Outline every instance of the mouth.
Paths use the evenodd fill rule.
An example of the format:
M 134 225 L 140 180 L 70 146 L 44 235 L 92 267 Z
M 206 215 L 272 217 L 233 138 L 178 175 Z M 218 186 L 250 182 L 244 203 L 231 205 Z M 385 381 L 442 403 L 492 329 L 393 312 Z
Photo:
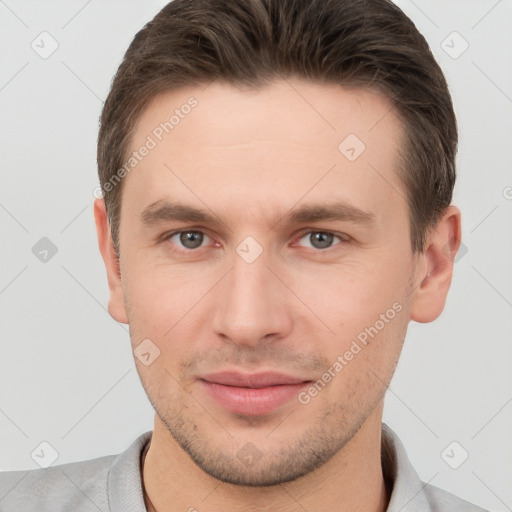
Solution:
M 256 374 L 244 374 L 236 372 L 221 372 L 200 376 L 199 382 L 205 392 L 225 409 L 233 413 L 251 416 L 257 416 L 267 414 L 288 402 L 298 395 L 303 388 L 311 384 L 311 380 L 289 376 L 276 372 L 268 372 Z

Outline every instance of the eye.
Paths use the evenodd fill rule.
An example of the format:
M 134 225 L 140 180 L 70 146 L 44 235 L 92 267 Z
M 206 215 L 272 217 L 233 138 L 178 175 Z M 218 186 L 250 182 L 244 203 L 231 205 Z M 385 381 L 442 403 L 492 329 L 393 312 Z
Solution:
M 206 234 L 200 231 L 192 230 L 187 231 L 182 231 L 171 233 L 164 238 L 169 241 L 173 244 L 179 246 L 181 243 L 181 247 L 190 250 L 196 249 L 200 248 L 205 240 L 212 240 Z
M 184 230 L 170 233 L 164 237 L 164 241 L 170 241 L 174 246 L 178 246 L 178 250 L 192 251 L 205 246 L 212 242 L 211 238 L 203 232 L 198 230 Z M 326 231 L 310 231 L 303 234 L 298 243 L 301 246 L 319 250 L 325 250 L 344 242 L 348 241 L 346 237 Z M 339 240 L 338 244 L 334 243 L 335 239 Z
M 346 239 L 331 232 L 319 231 L 310 231 L 302 236 L 299 241 L 306 240 L 306 245 L 302 246 L 323 250 L 332 247 L 334 239 L 338 239 L 341 243 L 347 241 Z

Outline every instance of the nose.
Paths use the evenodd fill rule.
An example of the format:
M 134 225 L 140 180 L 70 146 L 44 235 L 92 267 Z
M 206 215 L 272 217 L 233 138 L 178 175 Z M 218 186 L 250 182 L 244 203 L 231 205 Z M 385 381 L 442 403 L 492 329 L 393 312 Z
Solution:
M 215 299 L 217 303 L 213 321 L 213 328 L 217 335 L 240 346 L 255 346 L 272 342 L 284 337 L 292 331 L 292 315 L 290 298 L 282 281 L 276 277 L 275 268 L 269 269 L 267 259 L 262 255 L 254 262 L 248 263 L 235 253 L 232 268 L 218 289 Z

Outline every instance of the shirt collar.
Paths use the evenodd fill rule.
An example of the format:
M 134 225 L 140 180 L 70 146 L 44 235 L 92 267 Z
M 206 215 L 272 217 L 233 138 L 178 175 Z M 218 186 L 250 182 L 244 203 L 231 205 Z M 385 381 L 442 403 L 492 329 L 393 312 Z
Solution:
M 384 478 L 389 481 L 392 488 L 389 505 L 386 512 L 432 512 L 426 495 L 423 490 L 427 484 L 423 483 L 409 461 L 404 447 L 397 435 L 386 424 L 382 424 L 382 436 L 381 455 Z
M 152 431 L 148 431 L 137 438 L 128 449 L 116 457 L 111 465 L 107 479 L 107 492 L 109 504 L 109 509 L 113 512 L 146 512 L 142 489 L 141 458 L 144 448 L 150 440 L 152 435 Z

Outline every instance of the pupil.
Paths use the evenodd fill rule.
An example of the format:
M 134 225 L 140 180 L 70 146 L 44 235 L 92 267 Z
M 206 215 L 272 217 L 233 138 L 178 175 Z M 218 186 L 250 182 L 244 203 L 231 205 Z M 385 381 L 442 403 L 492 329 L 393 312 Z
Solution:
M 333 239 L 333 235 L 328 233 L 321 232 L 317 232 L 310 235 L 310 239 L 314 247 L 323 249 L 329 247 L 332 243 Z
M 180 240 L 183 245 L 188 248 L 196 248 L 200 246 L 203 240 L 203 235 L 199 232 L 185 232 L 180 234 Z

